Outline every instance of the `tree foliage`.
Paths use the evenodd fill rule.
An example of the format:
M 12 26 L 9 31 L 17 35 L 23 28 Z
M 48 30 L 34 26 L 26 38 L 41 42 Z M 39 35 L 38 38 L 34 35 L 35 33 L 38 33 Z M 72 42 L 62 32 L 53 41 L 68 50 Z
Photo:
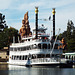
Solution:
M 15 42 L 18 42 L 18 38 L 19 34 L 18 35 L 18 30 L 17 30 L 13 28 L 7 28 L 5 29 L 4 30 L 4 31 L 0 33 L 0 48 L 2 48 L 6 46 L 9 46 L 13 41 L 13 35 L 15 38 Z
M 63 32 L 63 33 L 59 35 L 59 39 L 65 38 L 64 39 L 66 40 L 67 44 L 67 48 L 68 50 L 66 51 L 75 51 L 75 28 L 73 23 L 72 20 L 68 20 L 67 26 L 67 30 Z
M 6 24 L 5 17 L 6 16 L 0 13 L 0 32 L 2 32 L 5 28 L 9 28 L 8 27 Z
M 19 30 L 17 30 L 14 28 L 8 28 L 8 27 L 6 24 L 5 17 L 6 16 L 1 13 L 0 14 L 0 49 L 4 47 L 9 46 L 13 41 L 13 35 L 15 38 L 15 42 L 18 42 L 18 34 L 19 36 L 18 31 Z

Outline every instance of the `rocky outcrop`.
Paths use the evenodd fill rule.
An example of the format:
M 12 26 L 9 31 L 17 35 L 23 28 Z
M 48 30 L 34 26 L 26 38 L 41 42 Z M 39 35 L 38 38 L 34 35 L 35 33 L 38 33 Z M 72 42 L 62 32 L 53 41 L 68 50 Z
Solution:
M 32 31 L 31 33 L 30 28 L 28 17 L 28 12 L 26 12 L 25 16 L 24 14 L 24 19 L 22 21 L 22 26 L 19 31 L 19 32 L 22 38 L 23 37 L 27 37 L 32 35 Z

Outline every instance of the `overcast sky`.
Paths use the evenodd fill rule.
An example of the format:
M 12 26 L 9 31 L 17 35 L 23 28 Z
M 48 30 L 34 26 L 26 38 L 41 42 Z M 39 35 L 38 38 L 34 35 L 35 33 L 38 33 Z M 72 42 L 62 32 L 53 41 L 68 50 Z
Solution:
M 37 9 L 39 9 L 39 13 L 38 16 L 39 14 L 39 19 L 45 19 L 43 18 L 48 19 L 49 17 L 50 16 L 51 16 L 51 20 L 52 20 L 52 8 L 56 8 L 56 17 L 55 15 L 56 19 L 56 34 L 58 33 L 58 29 L 61 28 L 61 32 L 65 31 L 66 29 L 68 20 L 72 20 L 75 25 L 75 0 L 0 0 L 0 14 L 1 12 L 4 16 L 5 14 L 5 19 L 8 26 L 10 27 L 10 26 L 15 28 L 19 30 L 21 28 L 22 24 L 22 20 L 24 17 L 24 15 L 28 10 L 29 14 L 29 22 L 31 29 L 32 27 L 31 31 L 35 26 L 35 6 L 36 6 L 40 7 Z M 42 23 L 43 24 L 48 28 L 48 31 L 47 32 L 51 34 L 52 28 L 52 21 L 43 21 L 39 21 L 39 27 Z

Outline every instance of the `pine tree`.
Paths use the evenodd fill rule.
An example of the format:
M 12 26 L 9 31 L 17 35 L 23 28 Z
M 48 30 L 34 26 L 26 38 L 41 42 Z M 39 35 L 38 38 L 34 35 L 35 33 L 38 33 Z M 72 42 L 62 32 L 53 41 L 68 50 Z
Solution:
M 0 12 L 0 32 L 1 32 L 6 28 L 8 28 L 7 24 L 6 26 L 5 15 L 2 15 Z
M 67 30 L 63 32 L 63 33 L 59 35 L 59 39 L 60 39 L 64 38 L 66 42 L 67 46 L 67 49 L 69 49 L 65 52 L 71 52 L 71 51 L 75 52 L 75 31 L 74 22 L 73 24 L 72 20 L 68 20 L 67 26 Z
M 68 24 L 67 29 L 67 37 L 68 49 L 69 51 L 73 51 L 74 53 L 75 49 L 75 28 L 73 22 L 70 20 L 69 19 L 67 26 Z
M 72 37 L 72 36 L 74 25 L 72 21 L 73 20 L 68 20 L 67 27 L 67 38 L 69 41 Z

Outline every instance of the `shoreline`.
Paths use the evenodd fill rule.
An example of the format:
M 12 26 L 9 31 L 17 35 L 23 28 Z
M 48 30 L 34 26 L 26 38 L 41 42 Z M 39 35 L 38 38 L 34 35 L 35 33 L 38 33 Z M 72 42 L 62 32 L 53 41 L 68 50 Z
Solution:
M 6 62 L 0 62 L 0 65 L 10 65 Z

